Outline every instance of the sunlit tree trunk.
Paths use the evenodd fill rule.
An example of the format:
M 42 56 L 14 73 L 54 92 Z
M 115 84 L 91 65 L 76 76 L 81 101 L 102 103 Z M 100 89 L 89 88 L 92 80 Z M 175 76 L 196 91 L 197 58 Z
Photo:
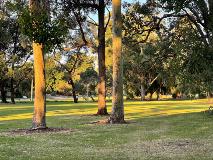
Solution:
M 114 0 L 112 1 L 113 13 L 113 80 L 112 107 L 112 112 L 110 117 L 109 120 L 110 123 L 124 123 L 124 114 L 123 95 L 123 60 L 121 47 L 122 45 L 122 30 L 121 11 L 121 0 Z
M 46 120 L 45 116 L 46 112 L 46 105 L 45 86 L 45 70 L 44 57 L 43 48 L 42 44 L 40 44 L 33 42 L 33 46 L 34 64 L 34 69 L 35 87 L 35 91 L 34 106 L 34 110 L 32 127 L 33 129 L 46 128 Z
M 98 89 L 98 110 L 97 114 L 100 115 L 105 115 L 109 113 L 107 113 L 106 100 L 106 75 L 105 58 L 105 27 L 104 23 L 105 9 L 105 5 L 104 0 L 99 0 L 98 18 L 99 18 L 98 36 L 99 45 L 98 46 L 98 64 L 99 72 Z
M 33 42 L 32 47 L 33 45 L 34 64 L 34 70 L 35 90 L 34 107 L 33 120 L 32 125 L 32 129 L 37 129 L 46 128 L 46 96 L 45 92 L 46 88 L 45 83 L 45 66 L 44 57 L 43 44 L 39 43 Z M 29 6 L 32 14 L 39 14 L 39 13 L 45 6 L 46 2 L 45 1 L 47 0 L 40 1 L 34 0 L 30 0 L 29 2 Z

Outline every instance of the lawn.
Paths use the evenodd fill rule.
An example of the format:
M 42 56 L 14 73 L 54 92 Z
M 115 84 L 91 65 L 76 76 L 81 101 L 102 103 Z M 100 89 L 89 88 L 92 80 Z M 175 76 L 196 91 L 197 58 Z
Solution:
M 62 102 L 47 102 L 47 123 L 48 127 L 70 128 L 71 131 L 56 133 L 15 134 L 10 131 L 22 128 L 30 128 L 33 109 L 33 104 L 29 102 L 16 103 L 16 105 L 8 104 L 0 104 L 0 160 L 27 160 L 32 159 L 53 160 L 62 159 L 66 160 L 71 159 L 99 160 L 104 159 L 108 160 L 115 159 L 121 160 L 124 159 L 142 159 L 152 160 L 160 159 L 164 160 L 171 159 L 178 159 L 182 160 L 189 159 L 213 159 L 213 116 L 210 115 L 203 111 L 208 109 L 209 103 L 206 99 L 201 100 L 165 101 L 152 101 L 148 102 L 129 101 L 125 102 L 125 118 L 128 123 L 119 125 L 106 125 L 94 124 L 92 122 L 106 118 L 106 117 L 95 116 L 91 115 L 97 112 L 97 103 L 88 102 L 88 103 L 83 102 L 76 104 L 68 101 Z M 109 111 L 112 103 L 108 103 Z

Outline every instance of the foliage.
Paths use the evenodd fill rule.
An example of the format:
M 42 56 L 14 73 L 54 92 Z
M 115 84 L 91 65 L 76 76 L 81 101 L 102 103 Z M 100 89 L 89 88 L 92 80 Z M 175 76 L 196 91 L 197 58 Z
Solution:
M 93 69 L 95 68 L 87 68 L 86 71 L 82 72 L 80 75 L 80 80 L 78 82 L 78 91 L 80 95 L 86 95 L 87 97 L 89 96 L 91 97 L 92 95 L 96 95 L 96 91 L 98 76 L 97 72 Z
M 176 25 L 176 26 L 173 30 L 173 35 L 167 38 L 168 44 L 167 48 L 171 49 L 166 49 L 162 52 L 169 52 L 172 56 L 168 61 L 168 66 L 170 66 L 170 74 L 176 77 L 176 82 L 181 89 L 182 93 L 201 93 L 208 92 L 212 89 L 212 85 L 213 79 L 211 78 L 213 73 L 211 67 L 212 69 L 212 54 L 206 46 L 200 39 L 199 34 L 196 30 L 191 28 L 191 22 L 186 19 L 181 19 Z
M 146 73 L 153 75 L 152 79 L 160 73 L 161 81 L 168 87 L 178 87 L 181 93 L 190 94 L 200 93 L 201 94 L 212 91 L 212 48 L 212 33 L 210 24 L 211 22 L 211 2 L 185 1 L 179 1 L 162 0 L 158 1 L 148 1 L 143 6 L 139 3 L 125 4 L 125 14 L 123 15 L 124 21 L 124 37 L 125 51 L 127 48 L 127 54 L 125 66 L 127 72 L 125 72 L 126 81 L 126 85 L 128 84 L 130 88 L 132 97 L 137 92 L 136 85 L 139 82 L 136 77 L 142 76 L 144 71 L 149 71 Z M 151 62 L 148 66 L 142 62 L 144 58 L 139 56 L 141 43 L 144 47 L 143 48 L 146 56 L 148 56 L 148 62 Z M 142 8 L 146 6 L 149 11 L 141 12 Z M 149 80 L 144 84 L 148 85 Z M 163 14 L 158 14 L 160 10 Z M 204 10 L 209 10 L 209 13 L 208 13 Z M 132 59 L 135 55 L 136 59 Z M 208 9 L 205 7 L 209 5 Z M 149 40 L 150 36 L 152 40 Z M 153 68 L 150 70 L 147 68 Z
M 6 2 L 1 4 L 0 11 L 2 14 L 2 16 L 0 20 L 0 53 L 1 59 L 0 72 L 1 85 L 5 86 L 7 87 L 4 87 L 5 92 L 6 92 L 10 89 L 11 92 L 21 92 L 21 87 L 22 81 L 27 81 L 32 78 L 32 65 L 29 61 L 30 55 L 32 54 L 28 39 L 22 34 L 21 35 L 20 27 L 18 23 L 18 16 L 17 18 L 18 11 L 8 5 L 8 1 Z
M 25 35 L 29 37 L 30 40 L 35 42 L 44 44 L 44 45 L 46 52 L 48 51 L 57 45 L 61 44 L 64 40 L 65 37 L 68 32 L 67 22 L 63 16 L 59 14 L 58 16 L 54 15 L 52 10 L 47 11 L 49 10 L 48 9 L 41 6 L 36 10 L 38 11 L 33 11 L 31 12 L 27 4 L 21 1 L 18 1 L 14 2 L 8 2 L 7 5 L 10 10 L 13 11 L 17 12 L 18 19 L 18 23 L 20 27 L 21 32 Z M 54 12 L 58 12 L 56 11 L 54 10 Z M 55 9 L 57 8 L 52 8 Z
M 52 56 L 48 56 L 46 59 L 46 63 L 45 67 L 46 71 L 46 89 L 47 93 L 52 93 L 56 92 L 61 93 L 65 93 L 71 89 L 71 88 L 67 82 L 67 81 L 64 80 L 64 72 L 62 72 L 60 65 L 58 65 Z

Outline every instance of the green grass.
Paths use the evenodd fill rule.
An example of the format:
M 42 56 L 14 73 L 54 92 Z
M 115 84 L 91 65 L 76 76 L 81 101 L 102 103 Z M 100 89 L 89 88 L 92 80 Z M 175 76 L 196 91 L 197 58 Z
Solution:
M 8 104 L 0 104 L 0 160 L 32 160 L 36 159 L 49 160 L 65 159 L 64 160 L 72 159 L 76 160 L 81 159 L 89 160 L 116 159 L 120 160 L 125 159 L 142 159 L 152 160 L 160 159 L 164 160 L 171 159 L 178 159 L 182 160 L 187 159 L 207 159 L 212 160 L 213 156 L 213 116 L 201 112 L 208 109 L 209 104 L 207 100 L 189 100 L 187 101 L 158 101 L 143 102 L 131 101 L 125 102 L 125 119 L 130 123 L 119 125 L 99 125 L 89 123 L 106 118 L 104 117 L 90 116 L 97 112 L 97 103 L 82 103 L 74 104 L 71 102 L 47 102 L 47 123 L 48 127 L 57 127 L 70 128 L 74 131 L 66 133 L 39 133 L 24 135 L 16 134 L 18 135 L 10 134 L 10 131 L 20 128 L 30 128 L 33 109 L 33 104 L 29 102 L 25 103 L 17 103 L 16 105 Z M 112 105 L 108 103 L 109 111 Z

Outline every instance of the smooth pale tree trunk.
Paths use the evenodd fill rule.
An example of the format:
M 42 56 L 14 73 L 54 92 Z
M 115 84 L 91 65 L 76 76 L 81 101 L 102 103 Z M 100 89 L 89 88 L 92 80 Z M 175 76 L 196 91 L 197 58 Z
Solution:
M 124 114 L 123 95 L 123 66 L 122 47 L 122 30 L 121 11 L 121 0 L 114 0 L 112 1 L 113 19 L 113 84 L 112 103 L 112 112 L 110 117 L 109 120 L 110 123 L 124 123 Z
M 98 18 L 99 19 L 98 34 L 98 43 L 99 41 L 98 48 L 98 69 L 99 73 L 98 82 L 98 108 L 97 115 L 106 115 L 108 114 L 106 104 L 106 75 L 105 58 L 105 27 L 104 23 L 105 9 L 105 5 L 104 0 L 99 0 Z
M 36 43 L 34 41 L 33 46 L 34 64 L 34 70 L 35 86 L 35 90 L 34 107 L 34 111 L 33 118 L 32 129 L 35 129 L 46 128 L 46 106 L 45 83 L 45 68 L 44 57 L 43 48 L 42 44 Z
M 141 101 L 144 101 L 145 99 L 145 92 L 144 85 L 142 83 L 140 87 L 141 97 Z
M 31 97 L 30 101 L 33 101 L 33 92 L 34 84 L 33 79 L 32 77 L 31 84 Z

